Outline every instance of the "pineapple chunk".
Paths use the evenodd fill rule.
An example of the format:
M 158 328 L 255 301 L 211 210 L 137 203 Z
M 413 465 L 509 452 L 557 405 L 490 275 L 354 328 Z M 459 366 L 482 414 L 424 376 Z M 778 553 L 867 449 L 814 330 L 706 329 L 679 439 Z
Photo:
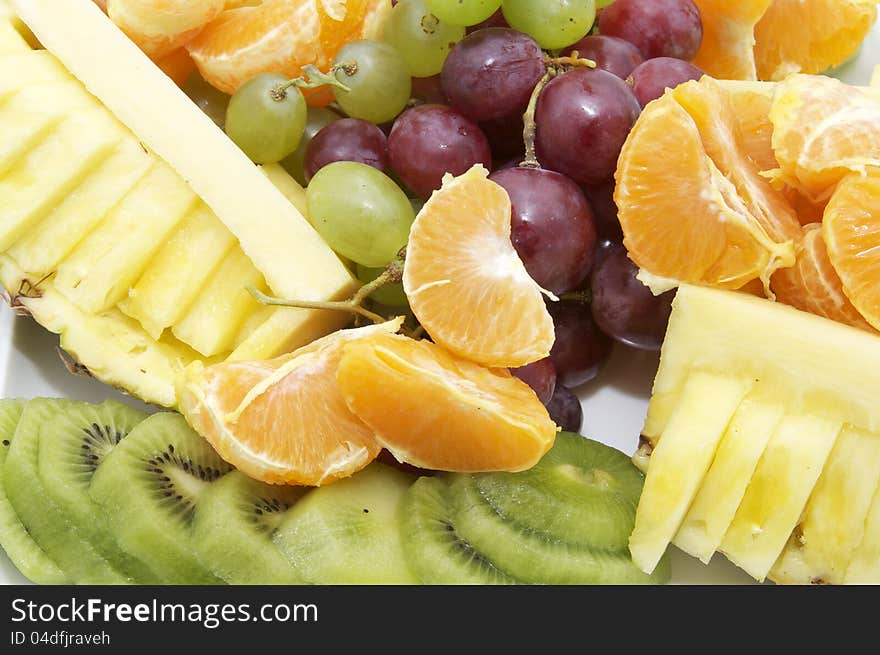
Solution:
M 71 77 L 59 60 L 48 51 L 31 51 L 26 53 L 10 54 L 0 56 L 0 70 L 4 71 L 0 79 L 0 98 L 25 87 L 38 86 L 45 83 L 54 82 L 70 81 Z
M 247 316 L 262 308 L 246 289 L 246 285 L 252 285 L 266 292 L 266 286 L 263 277 L 246 255 L 238 248 L 234 248 L 222 262 L 207 285 L 181 321 L 172 327 L 172 332 L 181 341 L 188 344 L 206 357 L 231 351 L 236 337 Z
M 761 456 L 770 438 L 783 417 L 783 407 L 747 397 L 737 410 L 719 446 L 712 464 L 673 542 L 680 549 L 707 563 L 718 548 L 734 517 Z
M 719 548 L 728 558 L 759 581 L 763 581 L 780 554 L 798 522 L 829 455 L 842 426 L 840 421 L 802 414 L 785 416 L 770 440 L 733 520 Z
M 110 155 L 123 136 L 121 127 L 101 110 L 90 109 L 76 114 L 65 120 L 36 147 L 24 156 L 0 181 L 0 251 L 4 251 L 41 218 L 84 178 L 91 170 Z
M 173 228 L 197 202 L 197 198 L 186 183 L 166 164 L 158 162 L 97 228 L 90 234 L 58 268 L 55 287 L 71 301 L 87 313 L 98 313 L 114 306 L 127 295 L 156 251 L 160 248 Z
M 749 389 L 749 381 L 697 372 L 685 382 L 680 400 L 671 417 L 662 438 L 651 455 L 651 462 L 636 516 L 635 527 L 630 539 L 630 548 L 634 563 L 647 573 L 653 572 L 679 527 L 710 465 L 717 447 L 734 413 Z
M 135 139 L 127 138 L 114 150 L 113 154 L 100 165 L 37 225 L 30 230 L 9 249 L 8 253 L 32 278 L 40 279 L 53 271 L 107 215 L 148 171 L 154 160 Z
M 275 163 L 260 166 L 261 171 L 272 183 L 294 206 L 304 216 L 308 215 L 306 195 L 305 189 L 292 177 L 288 173 L 280 164 Z
M 0 19 L 0 55 L 4 55 L 30 51 L 30 47 L 25 40 L 13 26 L 10 21 Z
M 164 330 L 181 320 L 224 257 L 235 244 L 235 239 L 207 206 L 200 202 L 180 225 L 157 254 L 137 283 L 119 305 L 123 312 L 139 321 L 146 331 L 155 339 L 159 339 Z
M 845 584 L 880 584 L 880 486 L 875 492 L 865 524 L 863 536 L 848 565 L 844 579 Z
M 880 479 L 880 437 L 848 426 L 840 434 L 823 472 L 809 500 L 801 522 L 789 539 L 787 546 L 769 575 L 774 581 L 796 583 L 808 580 L 816 583 L 841 584 L 854 551 L 862 539 L 870 505 Z

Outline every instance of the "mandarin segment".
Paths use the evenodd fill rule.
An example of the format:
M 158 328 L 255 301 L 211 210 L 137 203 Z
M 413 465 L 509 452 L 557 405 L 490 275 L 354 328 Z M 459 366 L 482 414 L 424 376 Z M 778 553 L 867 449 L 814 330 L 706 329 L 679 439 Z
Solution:
M 554 340 L 553 321 L 546 309 L 541 289 L 528 274 L 511 241 L 511 202 L 505 189 L 487 178 L 488 172 L 480 164 L 458 177 L 447 176 L 441 189 L 435 192 L 419 213 L 412 227 L 407 248 L 403 284 L 413 312 L 433 340 L 460 356 L 488 366 L 520 367 L 548 356 Z
M 178 384 L 178 400 L 181 411 L 193 428 L 206 438 L 223 458 L 251 477 L 265 482 L 308 485 L 322 485 L 350 475 L 363 468 L 377 456 L 380 449 L 369 427 L 349 411 L 336 382 L 335 372 L 345 344 L 399 329 L 400 319 L 379 325 L 336 332 L 275 360 L 226 362 L 205 367 L 198 362 L 187 368 Z
M 385 333 L 371 339 L 352 342 L 346 347 L 337 370 L 338 383 L 350 410 L 374 430 L 377 440 L 400 461 L 427 469 L 464 472 L 493 471 L 520 471 L 532 467 L 554 443 L 557 428 L 531 388 L 504 369 L 489 369 L 457 356 L 433 343 Z
M 771 5 L 772 0 L 747 0 L 735 2 L 728 0 L 694 0 L 701 13 L 703 28 L 703 38 L 701 46 L 694 60 L 695 64 L 714 77 L 722 79 L 745 80 L 755 80 L 757 75 L 753 49 L 755 42 L 755 26 Z
M 224 8 L 225 0 L 107 0 L 106 9 L 111 20 L 124 32 L 149 56 L 155 60 L 161 59 L 187 43 L 197 34 L 201 28 L 215 18 Z

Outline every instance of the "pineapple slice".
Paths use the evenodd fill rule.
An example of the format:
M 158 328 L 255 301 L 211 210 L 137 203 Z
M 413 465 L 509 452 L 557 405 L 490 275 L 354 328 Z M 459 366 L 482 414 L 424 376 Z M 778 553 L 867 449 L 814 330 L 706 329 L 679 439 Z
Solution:
M 181 320 L 224 257 L 234 247 L 235 239 L 204 203 L 199 203 L 180 225 L 157 254 L 137 283 L 119 305 L 123 312 L 139 321 L 146 331 L 155 339 L 159 339 L 164 330 Z
M 29 51 L 30 47 L 21 35 L 9 21 L 0 19 L 0 55 L 14 54 Z
M 97 313 L 113 307 L 128 294 L 130 288 L 135 284 L 155 252 L 161 247 L 170 232 L 195 204 L 198 200 L 187 184 L 166 164 L 159 162 L 138 183 L 109 215 L 75 250 L 58 268 L 54 286 L 77 306 L 87 313 Z
M 0 70 L 4 71 L 0 79 L 0 99 L 11 93 L 27 87 L 37 86 L 51 82 L 71 81 L 71 77 L 62 64 L 50 53 L 46 51 L 32 51 L 25 53 L 3 55 L 0 59 Z M 50 104 L 47 98 L 43 104 Z
M 874 495 L 865 523 L 863 536 L 848 565 L 844 579 L 845 584 L 880 584 L 880 488 L 879 486 Z
M 800 524 L 789 539 L 787 546 L 771 572 L 771 578 L 779 582 L 800 582 L 806 580 L 817 583 L 842 584 L 850 560 L 864 534 L 867 515 L 880 478 L 880 437 L 848 426 L 840 434 L 823 472 L 809 500 Z
M 252 285 L 265 292 L 267 288 L 262 275 L 240 248 L 234 248 L 221 263 L 209 282 L 181 321 L 174 325 L 172 332 L 181 341 L 188 344 L 203 355 L 208 356 L 231 351 L 238 333 L 247 316 L 262 308 L 244 287 Z
M 686 381 L 678 404 L 673 412 L 663 436 L 651 456 L 651 464 L 637 512 L 634 530 L 630 538 L 630 548 L 634 563 L 647 573 L 653 572 L 679 527 L 711 463 L 716 449 L 734 413 L 749 389 L 749 381 L 697 372 Z
M 105 217 L 149 170 L 154 161 L 135 139 L 126 138 L 105 161 L 91 172 L 81 184 L 77 187 L 41 221 L 10 247 L 8 253 L 25 272 L 38 281 L 53 271 Z
M 771 436 L 780 422 L 784 412 L 781 406 L 747 397 L 737 410 L 719 446 L 712 464 L 673 542 L 680 549 L 707 563 L 718 548 L 733 519 L 760 458 Z
M 842 426 L 840 421 L 802 414 L 785 416 L 768 443 L 742 501 L 719 549 L 729 559 L 760 582 L 764 580 L 783 549 L 799 520 Z

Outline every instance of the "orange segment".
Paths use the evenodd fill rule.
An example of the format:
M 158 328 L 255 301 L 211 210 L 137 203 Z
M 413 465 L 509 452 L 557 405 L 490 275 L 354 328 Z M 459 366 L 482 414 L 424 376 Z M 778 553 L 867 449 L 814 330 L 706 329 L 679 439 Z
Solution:
M 261 4 L 226 10 L 205 28 L 187 47 L 204 78 L 221 91 L 231 94 L 243 83 L 255 75 L 267 72 L 276 72 L 292 78 L 301 75 L 303 65 L 312 64 L 326 71 L 339 48 L 350 40 L 371 37 L 390 9 L 390 0 L 275 0 Z
M 805 226 L 803 239 L 796 246 L 796 262 L 793 267 L 779 270 L 773 276 L 772 287 L 779 301 L 805 311 L 856 327 L 868 330 L 872 330 L 843 292 L 841 280 L 831 264 L 825 244 L 820 223 L 813 223 Z
M 880 166 L 880 89 L 851 86 L 834 79 L 822 76 L 794 75 L 778 85 L 770 113 L 774 128 L 772 142 L 780 170 L 775 172 L 776 178 L 800 190 L 811 199 L 818 202 L 828 197 L 837 183 L 850 172 L 864 172 L 868 166 Z
M 756 69 L 753 50 L 755 26 L 770 6 L 772 0 L 747 0 L 732 2 L 728 0 L 693 0 L 701 12 L 703 27 L 703 39 L 701 47 L 694 60 L 695 64 L 714 77 L 722 79 L 747 80 L 756 80 Z
M 196 69 L 195 65 L 185 48 L 181 47 L 160 59 L 155 64 L 179 86 L 184 84 Z
M 375 431 L 377 440 L 400 461 L 427 469 L 466 472 L 489 471 L 520 471 L 532 467 L 553 444 L 557 428 L 532 390 L 504 369 L 488 369 L 454 355 L 434 344 L 391 334 L 383 334 L 371 339 L 349 343 L 337 371 L 338 382 L 349 408 Z
M 555 338 L 552 319 L 546 309 L 540 288 L 527 273 L 511 242 L 511 204 L 507 192 L 499 185 L 487 179 L 488 172 L 480 164 L 458 177 L 447 175 L 440 190 L 435 192 L 419 213 L 412 227 L 407 248 L 403 284 L 413 312 L 432 339 L 458 355 L 488 366 L 519 367 L 548 356 Z
M 112 21 L 124 32 L 149 56 L 155 60 L 160 59 L 190 41 L 204 25 L 215 18 L 224 8 L 225 0 L 107 0 L 106 5 L 107 12 Z
M 397 331 L 402 321 L 398 320 L 379 325 L 336 332 L 282 357 L 270 361 L 226 362 L 206 367 L 195 363 L 186 369 L 178 389 L 178 399 L 181 411 L 191 425 L 206 438 L 223 458 L 251 477 L 270 483 L 321 485 L 352 474 L 369 464 L 381 452 L 371 429 L 349 411 L 337 384 L 335 374 L 344 346 L 357 340 L 374 338 L 380 333 Z
M 756 42 L 755 57 L 759 79 L 779 80 L 798 72 L 815 74 L 842 63 L 855 54 L 877 17 L 877 0 L 773 0 L 772 4 L 757 25 L 755 31 Z
M 648 274 L 666 279 L 669 286 L 679 282 L 701 283 L 724 288 L 740 288 L 751 280 L 761 279 L 767 288 L 773 270 L 794 264 L 794 242 L 800 235 L 800 225 L 784 198 L 759 175 L 759 166 L 747 155 L 728 92 L 716 81 L 706 76 L 699 82 L 687 82 L 646 107 L 626 141 L 617 165 L 615 197 L 626 246 L 633 261 Z
M 876 329 L 880 329 L 880 169 L 870 169 L 866 175 L 850 175 L 841 182 L 830 199 L 825 213 L 823 232 L 830 260 L 842 283 L 843 291 L 861 315 Z
M 743 150 L 755 163 L 760 171 L 772 170 L 778 166 L 772 146 L 772 138 L 773 126 L 769 116 L 775 91 L 775 84 L 766 82 L 724 80 L 719 82 L 728 95 L 734 115 L 738 123 Z

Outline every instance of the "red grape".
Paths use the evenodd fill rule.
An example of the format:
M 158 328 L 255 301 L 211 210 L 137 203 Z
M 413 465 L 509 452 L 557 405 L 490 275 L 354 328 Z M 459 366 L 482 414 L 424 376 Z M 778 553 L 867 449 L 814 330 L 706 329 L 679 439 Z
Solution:
M 622 240 L 623 236 L 622 229 L 618 217 L 618 209 L 613 197 L 615 183 L 613 179 L 594 186 L 584 186 L 582 190 L 592 208 L 597 235 L 599 239 L 616 240 Z
M 703 36 L 701 15 L 699 10 L 692 0 L 616 0 L 613 4 L 603 10 L 599 18 L 599 29 L 602 34 L 622 38 L 634 44 L 646 59 L 663 56 L 667 56 L 689 61 L 693 59 L 699 50 Z
M 484 21 L 475 25 L 466 28 L 466 33 L 468 34 L 488 28 L 497 27 L 510 27 L 503 15 L 502 9 L 500 7 L 494 14 Z
M 510 369 L 512 374 L 530 386 L 535 392 L 541 402 L 546 406 L 553 395 L 556 384 L 556 371 L 551 359 L 548 357 L 522 367 Z
M 448 106 L 433 104 L 427 104 L 414 107 L 404 112 L 395 121 L 388 139 L 388 151 L 392 169 L 409 190 L 424 199 L 428 199 L 433 191 L 441 187 L 443 174 L 461 175 L 479 162 L 491 171 L 492 157 L 488 140 L 477 124 Z
M 518 158 L 517 165 L 523 160 L 525 148 L 523 138 L 523 132 L 524 126 L 522 113 L 515 113 L 511 115 L 493 120 L 480 123 L 481 128 L 489 141 L 494 161 L 511 158 Z
M 673 88 L 688 81 L 700 79 L 705 73 L 695 65 L 678 59 L 667 57 L 659 57 L 646 61 L 635 68 L 627 81 L 631 86 L 636 97 L 643 106 L 663 95 L 666 88 Z
M 461 40 L 451 50 L 443 66 L 441 76 L 443 89 L 452 106 L 466 116 L 478 122 L 501 118 L 524 110 L 535 86 L 545 73 L 542 50 L 535 40 L 523 33 L 509 28 L 488 28 L 474 33 Z
M 563 431 L 579 433 L 583 423 L 583 408 L 579 399 L 571 390 L 558 383 L 550 400 L 546 405 L 551 418 Z
M 596 323 L 603 332 L 622 343 L 644 350 L 659 350 L 664 338 L 670 314 L 674 290 L 656 296 L 636 278 L 639 269 L 627 256 L 624 246 L 614 243 L 598 258 L 591 276 L 592 300 L 592 313 Z
M 448 101 L 443 91 L 440 74 L 422 78 L 412 78 L 411 83 L 411 97 L 416 100 L 422 103 L 433 104 L 447 104 Z
M 328 164 L 339 161 L 350 161 L 364 163 L 384 172 L 388 162 L 386 138 L 381 129 L 368 121 L 358 119 L 346 118 L 334 122 L 321 129 L 308 145 L 305 158 L 305 169 L 306 179 L 310 180 L 320 168 Z
M 610 355 L 612 342 L 596 325 L 591 314 L 590 305 L 582 302 L 565 300 L 557 302 L 548 302 L 548 310 L 554 320 L 555 340 L 550 356 L 557 371 L 557 383 L 569 387 L 576 387 L 589 381 L 595 377 Z
M 613 176 L 620 151 L 641 110 L 639 103 L 626 83 L 615 75 L 606 71 L 578 67 L 551 80 L 543 90 L 538 102 L 535 120 L 537 125 L 536 146 L 537 156 L 543 166 L 567 175 L 579 184 L 596 185 L 605 182 Z
M 629 42 L 613 36 L 601 35 L 588 35 L 563 51 L 563 55 L 569 55 L 574 51 L 578 51 L 579 57 L 595 61 L 596 67 L 614 74 L 622 79 L 626 79 L 635 67 L 644 61 L 643 57 L 638 48 Z
M 530 276 L 543 288 L 555 294 L 561 294 L 576 288 L 589 273 L 596 244 L 596 237 L 592 212 L 586 199 L 577 185 L 564 175 L 543 169 L 517 167 L 494 172 L 489 178 L 504 187 L 510 197 L 512 206 L 512 224 L 511 239 Z

